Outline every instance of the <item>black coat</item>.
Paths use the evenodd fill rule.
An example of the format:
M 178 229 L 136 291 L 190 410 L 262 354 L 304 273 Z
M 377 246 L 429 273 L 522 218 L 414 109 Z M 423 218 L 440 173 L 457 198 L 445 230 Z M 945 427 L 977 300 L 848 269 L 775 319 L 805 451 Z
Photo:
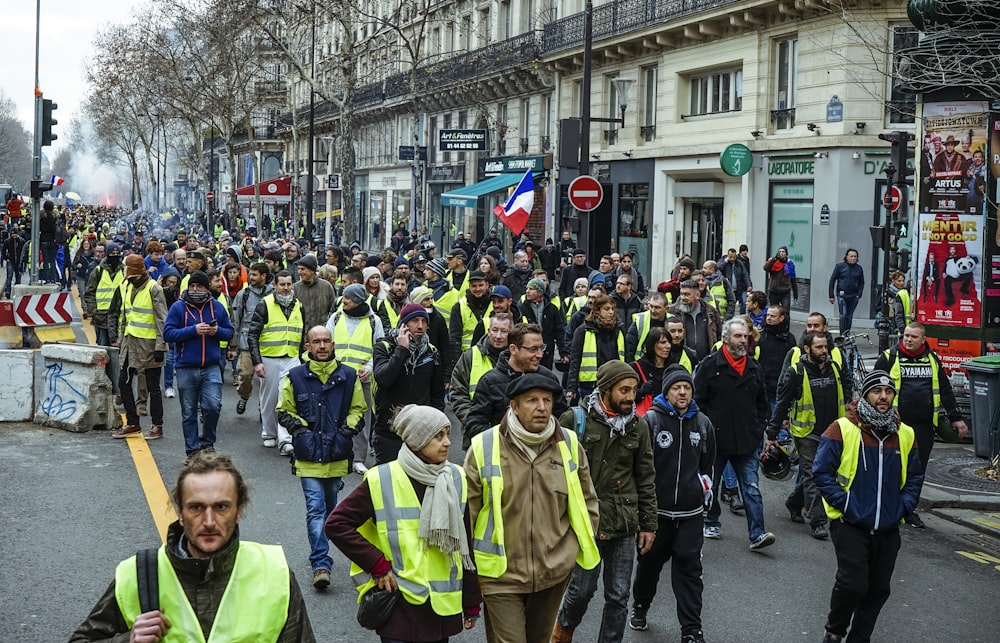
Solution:
M 770 414 L 770 410 L 760 365 L 748 356 L 743 374 L 739 375 L 727 362 L 723 349 L 709 355 L 699 363 L 694 376 L 695 399 L 702 413 L 708 416 L 716 430 L 716 445 L 718 454 L 745 456 L 752 455 L 759 446 Z
M 470 438 L 498 424 L 509 407 L 509 399 L 506 394 L 507 387 L 511 381 L 524 374 L 512 369 L 509 364 L 509 350 L 504 350 L 500 355 L 493 369 L 484 374 L 477 385 L 466 425 L 462 428 L 466 437 Z M 569 408 L 563 396 L 555 396 L 553 408 L 553 415 L 558 418 Z M 540 366 L 537 372 L 549 376 L 558 381 L 557 376 L 544 366 Z
M 774 326 L 765 324 L 762 328 L 760 338 L 757 343 L 759 350 L 758 361 L 762 369 L 766 389 L 769 394 L 776 394 L 779 380 L 783 373 L 783 364 L 786 356 L 790 350 L 796 346 L 796 339 L 789 330 L 789 322 L 787 318 L 781 323 Z
M 542 334 L 546 347 L 542 361 L 549 369 L 552 365 L 556 348 L 558 348 L 560 357 L 569 356 L 569 349 L 566 341 L 565 332 L 566 321 L 564 315 L 546 298 L 542 313 Z M 521 317 L 518 321 L 525 323 L 536 323 L 536 316 L 530 304 L 526 301 L 518 304 L 518 310 Z
M 373 377 L 377 384 L 375 396 L 376 415 L 374 429 L 386 433 L 391 433 L 391 418 L 396 409 L 409 404 L 427 405 L 444 411 L 445 378 L 441 355 L 431 342 L 432 349 L 422 357 L 411 375 L 405 372 L 405 365 L 410 355 L 409 350 L 398 346 L 392 338 L 388 336 L 375 342 L 373 354 Z

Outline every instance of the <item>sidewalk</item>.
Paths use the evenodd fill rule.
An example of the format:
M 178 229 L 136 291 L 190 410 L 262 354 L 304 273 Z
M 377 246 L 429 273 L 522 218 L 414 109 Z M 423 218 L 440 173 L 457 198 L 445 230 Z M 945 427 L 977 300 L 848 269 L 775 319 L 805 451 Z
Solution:
M 971 445 L 937 442 L 934 447 L 925 477 L 920 503 L 920 509 L 994 538 L 1000 539 L 1000 482 L 977 476 L 975 472 L 990 464 L 987 460 L 975 456 Z

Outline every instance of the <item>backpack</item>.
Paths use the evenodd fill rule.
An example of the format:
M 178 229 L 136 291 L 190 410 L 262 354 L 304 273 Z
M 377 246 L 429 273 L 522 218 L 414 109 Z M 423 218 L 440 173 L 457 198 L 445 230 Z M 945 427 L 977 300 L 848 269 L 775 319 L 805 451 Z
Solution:
M 150 548 L 137 551 L 136 557 L 137 584 L 139 596 L 140 613 L 146 613 L 152 611 L 159 610 L 158 581 L 158 548 Z

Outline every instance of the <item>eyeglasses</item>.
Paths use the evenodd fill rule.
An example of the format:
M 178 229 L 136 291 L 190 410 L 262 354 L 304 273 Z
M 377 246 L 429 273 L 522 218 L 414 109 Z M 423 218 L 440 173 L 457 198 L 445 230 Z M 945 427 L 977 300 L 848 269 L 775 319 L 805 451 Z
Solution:
M 631 284 L 626 282 L 622 282 L 620 281 L 615 284 L 618 286 L 630 286 Z
M 530 347 L 521 345 L 517 345 L 520 349 L 530 353 L 544 353 L 547 347 L 544 343 L 537 346 Z

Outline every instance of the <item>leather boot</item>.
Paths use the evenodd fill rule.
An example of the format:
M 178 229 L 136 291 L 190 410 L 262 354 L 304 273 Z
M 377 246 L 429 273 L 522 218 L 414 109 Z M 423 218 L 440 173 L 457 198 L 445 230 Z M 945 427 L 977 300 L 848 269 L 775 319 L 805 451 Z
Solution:
M 562 626 L 557 619 L 552 638 L 552 643 L 572 643 L 574 628 L 567 628 Z

